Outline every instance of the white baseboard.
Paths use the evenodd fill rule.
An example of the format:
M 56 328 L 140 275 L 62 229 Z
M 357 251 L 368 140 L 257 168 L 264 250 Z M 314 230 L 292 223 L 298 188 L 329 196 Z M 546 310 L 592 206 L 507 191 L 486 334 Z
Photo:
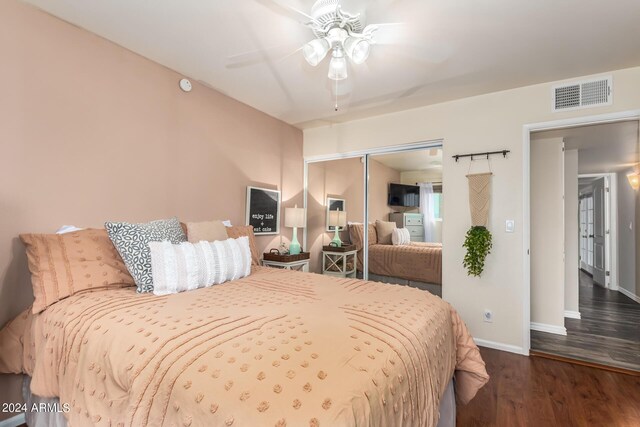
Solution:
M 24 413 L 21 413 L 14 416 L 10 418 L 0 421 L 0 427 L 16 427 L 22 424 L 25 424 L 26 421 Z
M 637 295 L 626 289 L 622 287 L 619 287 L 618 290 L 619 292 L 637 302 L 640 303 L 640 296 Z
M 566 336 L 567 334 L 566 328 L 563 326 L 559 326 L 534 322 L 530 322 L 530 329 L 542 332 L 553 333 L 553 334 L 564 335 Z
M 564 315 L 565 318 L 580 319 L 581 319 L 581 313 L 578 311 L 573 311 L 565 310 Z
M 522 347 L 492 341 L 474 338 L 476 345 L 489 348 L 508 352 L 513 353 L 524 355 L 528 355 L 528 353 L 525 353 Z

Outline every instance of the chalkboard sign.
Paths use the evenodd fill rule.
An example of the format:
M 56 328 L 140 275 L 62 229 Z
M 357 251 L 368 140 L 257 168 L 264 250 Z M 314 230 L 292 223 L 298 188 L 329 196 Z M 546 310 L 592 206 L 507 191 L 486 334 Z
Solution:
M 248 186 L 247 191 L 246 218 L 246 225 L 253 225 L 255 235 L 279 234 L 280 216 L 280 191 L 253 187 Z

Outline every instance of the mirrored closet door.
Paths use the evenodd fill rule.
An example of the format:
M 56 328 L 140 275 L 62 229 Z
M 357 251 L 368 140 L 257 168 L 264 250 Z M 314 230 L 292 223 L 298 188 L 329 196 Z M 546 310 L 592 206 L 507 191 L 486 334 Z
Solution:
M 368 155 L 368 191 L 367 196 L 369 231 L 368 256 L 367 260 L 368 280 L 411 286 L 427 290 L 441 297 L 442 271 L 442 226 L 443 218 L 442 153 L 441 147 Z

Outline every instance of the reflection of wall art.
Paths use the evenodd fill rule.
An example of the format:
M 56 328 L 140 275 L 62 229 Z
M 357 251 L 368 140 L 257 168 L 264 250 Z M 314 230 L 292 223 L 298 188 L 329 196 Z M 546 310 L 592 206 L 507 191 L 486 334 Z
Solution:
M 255 235 L 279 234 L 280 216 L 280 191 L 253 187 L 248 186 L 247 189 L 246 214 L 246 225 L 253 225 Z
M 326 231 L 331 232 L 335 230 L 335 226 L 329 226 L 329 211 L 336 211 L 336 209 L 340 211 L 346 211 L 346 201 L 343 199 L 334 198 L 328 197 L 326 205 L 327 206 L 326 219 Z M 341 230 L 345 227 L 339 227 L 339 230 Z

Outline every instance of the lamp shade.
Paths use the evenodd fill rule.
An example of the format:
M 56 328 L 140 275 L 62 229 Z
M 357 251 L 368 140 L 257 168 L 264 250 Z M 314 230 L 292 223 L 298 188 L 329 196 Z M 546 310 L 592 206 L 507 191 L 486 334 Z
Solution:
M 337 81 L 346 79 L 348 76 L 347 61 L 344 55 L 344 52 L 340 49 L 334 49 L 331 60 L 329 66 L 328 78 Z
M 317 66 L 324 58 L 327 54 L 330 48 L 329 42 L 325 39 L 315 39 L 303 46 L 303 54 L 306 60 L 309 64 L 313 66 Z
M 285 227 L 296 227 L 301 228 L 305 227 L 305 222 L 306 212 L 304 208 L 299 208 L 296 207 L 292 208 L 285 208 Z
M 329 214 L 329 226 L 338 227 L 342 227 L 346 226 L 346 213 L 345 211 L 341 211 L 335 210 L 337 211 L 330 211 Z
M 366 40 L 358 39 L 354 37 L 349 37 L 344 43 L 345 49 L 347 54 L 354 64 L 361 64 L 365 62 L 369 55 L 370 51 L 370 43 Z
M 627 178 L 631 187 L 635 190 L 638 190 L 640 187 L 640 176 L 637 172 L 633 172 L 628 174 L 627 173 Z

